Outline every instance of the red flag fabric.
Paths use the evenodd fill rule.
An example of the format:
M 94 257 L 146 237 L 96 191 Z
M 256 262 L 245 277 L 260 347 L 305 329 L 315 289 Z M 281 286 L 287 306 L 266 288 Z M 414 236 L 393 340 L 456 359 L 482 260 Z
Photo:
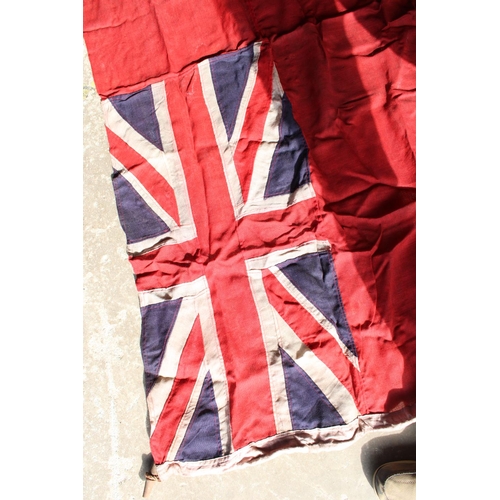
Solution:
M 402 0 L 362 1 L 284 0 L 203 0 L 193 3 L 176 0 L 84 0 L 84 34 L 96 86 L 101 97 L 112 162 L 112 183 L 139 295 L 142 318 L 141 346 L 151 430 L 151 450 L 161 480 L 174 472 L 188 474 L 207 469 L 226 469 L 270 455 L 278 449 L 331 444 L 348 440 L 367 427 L 383 427 L 411 421 L 415 416 L 415 13 L 414 3 Z

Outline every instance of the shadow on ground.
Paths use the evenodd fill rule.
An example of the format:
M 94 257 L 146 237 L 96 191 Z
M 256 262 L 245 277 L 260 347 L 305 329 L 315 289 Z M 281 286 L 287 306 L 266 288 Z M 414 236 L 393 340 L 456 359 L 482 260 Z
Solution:
M 416 460 L 416 422 L 405 428 L 401 433 L 373 438 L 361 447 L 361 460 L 363 471 L 370 484 L 372 484 L 373 475 L 377 468 L 381 465 L 388 462 L 402 460 Z
M 138 474 L 141 479 L 142 480 L 146 480 L 146 478 L 145 474 L 150 472 L 154 462 L 151 454 L 143 454 L 142 457 L 142 462 L 141 467 L 138 473 Z

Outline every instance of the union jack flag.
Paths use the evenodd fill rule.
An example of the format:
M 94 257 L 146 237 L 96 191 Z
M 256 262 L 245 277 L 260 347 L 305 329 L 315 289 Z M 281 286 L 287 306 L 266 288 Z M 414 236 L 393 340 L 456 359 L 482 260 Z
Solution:
M 359 363 L 356 345 L 345 314 L 329 242 L 315 233 L 320 213 L 310 176 L 313 163 L 265 42 L 208 59 L 135 92 L 104 99 L 103 106 L 114 170 L 112 176 L 117 206 L 137 284 L 142 315 L 141 347 L 145 370 L 145 382 L 151 429 L 151 449 L 160 477 L 173 467 L 199 468 L 247 461 L 268 445 L 279 446 L 279 439 L 307 438 L 323 431 L 327 433 L 354 420 L 364 411 L 359 396 Z

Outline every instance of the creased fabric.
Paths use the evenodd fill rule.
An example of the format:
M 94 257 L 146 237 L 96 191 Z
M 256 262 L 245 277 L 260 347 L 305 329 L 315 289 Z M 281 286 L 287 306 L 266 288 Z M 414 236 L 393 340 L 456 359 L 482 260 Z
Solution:
M 84 34 L 110 146 L 113 189 L 139 296 L 142 318 L 141 345 L 150 422 L 151 450 L 161 478 L 175 472 L 188 474 L 203 470 L 223 470 L 271 455 L 278 450 L 332 444 L 353 439 L 360 428 L 396 426 L 415 419 L 415 11 L 413 2 L 399 1 L 250 0 L 154 1 L 84 0 Z

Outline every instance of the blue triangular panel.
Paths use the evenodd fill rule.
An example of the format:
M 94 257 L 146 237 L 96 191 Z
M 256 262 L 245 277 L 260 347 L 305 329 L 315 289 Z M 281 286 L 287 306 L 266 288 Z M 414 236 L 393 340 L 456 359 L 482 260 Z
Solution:
M 302 368 L 300 368 L 284 350 L 280 348 L 285 377 L 286 387 L 289 407 L 293 430 L 304 429 L 324 428 L 339 425 L 344 425 L 344 421 L 338 412 L 318 387 L 305 372 Z
M 126 235 L 127 243 L 132 243 L 169 232 L 170 230 L 166 223 L 155 213 L 151 209 L 128 181 L 118 172 L 114 170 L 112 175 L 112 179 L 120 222 L 123 229 Z
M 284 262 L 277 265 L 285 275 L 302 294 L 336 327 L 339 337 L 352 353 L 357 355 L 353 338 L 346 317 L 338 286 L 337 279 L 331 256 L 325 252 L 308 254 Z
M 190 423 L 175 459 L 181 461 L 192 461 L 205 460 L 222 456 L 222 448 L 220 436 L 220 425 L 211 376 L 207 372 L 198 402 Z
M 163 150 L 158 121 L 156 116 L 154 103 L 151 86 L 149 86 L 144 89 L 133 93 L 110 97 L 109 99 L 117 111 L 135 130 L 159 149 Z
M 149 305 L 141 308 L 142 321 L 141 336 L 141 349 L 145 373 L 145 379 L 146 393 L 148 393 L 154 383 L 158 373 L 168 339 L 177 318 L 182 298 L 174 300 L 161 302 L 157 304 Z
M 282 103 L 282 115 L 280 125 L 279 141 L 276 147 L 271 163 L 268 180 L 265 191 L 264 198 L 285 194 L 292 193 L 299 187 L 310 182 L 310 176 L 307 145 L 301 130 L 293 116 L 290 102 L 287 97 L 283 94 Z
M 248 77 L 250 68 L 254 57 L 253 49 L 252 45 L 241 50 L 227 54 L 220 55 L 210 59 L 210 66 L 212 78 L 217 100 L 227 134 L 229 140 L 233 133 L 239 107 Z

